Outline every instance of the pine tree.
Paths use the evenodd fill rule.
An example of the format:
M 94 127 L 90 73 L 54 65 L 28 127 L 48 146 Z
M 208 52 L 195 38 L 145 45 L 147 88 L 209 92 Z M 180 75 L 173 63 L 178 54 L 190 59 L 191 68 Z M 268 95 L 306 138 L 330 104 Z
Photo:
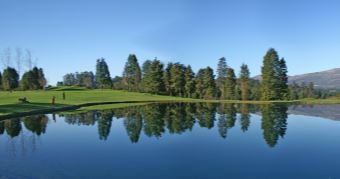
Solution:
M 207 99 L 214 99 L 216 96 L 216 86 L 214 73 L 212 68 L 208 67 L 207 67 L 204 72 L 204 78 L 203 82 L 204 86 L 204 98 Z
M 96 71 L 96 79 L 97 87 L 102 89 L 105 88 L 110 88 L 112 87 L 112 83 L 109 70 L 104 58 L 102 58 L 97 60 Z
M 232 68 L 228 68 L 227 73 L 225 87 L 226 85 L 225 90 L 225 95 L 226 99 L 230 100 L 234 100 L 235 99 L 236 85 L 236 77 L 233 69 Z
M 2 78 L 2 85 L 4 90 L 12 90 L 18 87 L 19 85 L 19 76 L 15 69 L 10 67 L 8 67 L 4 70 Z
M 197 98 L 202 99 L 204 96 L 204 90 L 205 88 L 204 83 L 205 73 L 205 69 L 199 69 L 196 75 L 195 80 L 195 98 Z
M 283 100 L 284 99 L 288 99 L 288 81 L 287 68 L 286 63 L 284 58 L 282 58 L 279 62 L 279 68 L 277 72 L 278 74 L 278 78 L 277 83 L 278 81 L 278 86 L 277 91 L 278 89 L 278 94 L 277 99 Z
M 164 90 L 163 72 L 164 74 L 163 65 L 159 60 L 155 59 L 150 64 L 145 70 L 144 74 L 143 83 L 144 91 L 149 93 L 156 94 L 163 94 L 165 89 Z
M 250 92 L 250 85 L 249 83 L 250 73 L 247 65 L 243 64 L 242 63 L 240 74 L 240 83 L 241 99 L 244 100 L 249 100 Z
M 179 63 L 174 63 L 170 70 L 170 88 L 174 95 L 177 96 L 181 96 L 181 98 L 184 94 L 184 88 L 185 84 L 184 71 L 185 69 L 183 65 Z
M 145 75 L 145 73 L 147 73 L 149 69 L 149 68 L 151 65 L 152 61 L 151 60 L 147 60 L 143 63 L 142 68 L 142 77 L 146 76 Z
M 264 57 L 262 69 L 262 73 L 261 94 L 261 99 L 266 101 L 271 100 L 281 100 L 287 98 L 288 89 L 287 82 L 288 79 L 287 74 L 287 68 L 284 59 L 279 60 L 279 57 L 276 51 L 272 48 L 270 48 Z
M 164 72 L 163 78 L 164 80 L 165 90 L 167 95 L 173 96 L 174 95 L 173 92 L 174 94 L 172 87 L 171 72 L 172 66 L 173 68 L 173 63 L 168 63 L 168 64 Z
M 193 71 L 192 70 L 190 65 L 188 65 L 185 69 L 185 75 L 184 73 L 185 83 L 185 97 L 192 98 L 194 94 L 195 90 L 195 81 L 194 79 L 195 75 Z
M 123 79 L 128 91 L 139 91 L 140 84 L 141 80 L 141 70 L 136 55 L 132 54 L 130 54 L 125 65 L 123 75 Z
M 216 85 L 218 89 L 218 95 L 221 99 L 225 99 L 226 98 L 225 93 L 225 87 L 227 71 L 228 67 L 226 61 L 227 60 L 223 57 L 221 58 L 220 58 L 218 63 L 217 70 L 217 74 Z

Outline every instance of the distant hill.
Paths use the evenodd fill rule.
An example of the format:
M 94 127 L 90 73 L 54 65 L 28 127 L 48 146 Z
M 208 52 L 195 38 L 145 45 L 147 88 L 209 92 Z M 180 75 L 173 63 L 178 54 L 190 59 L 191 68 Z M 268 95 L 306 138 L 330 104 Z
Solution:
M 289 83 L 291 83 L 295 81 L 296 83 L 300 84 L 304 82 L 307 83 L 313 82 L 315 86 L 315 87 L 322 88 L 340 89 L 340 68 L 336 68 L 330 70 L 318 72 L 304 74 L 300 75 L 290 76 L 289 79 Z
M 289 82 L 290 84 L 294 82 L 294 81 L 299 84 L 302 84 L 303 82 L 307 84 L 311 82 L 313 82 L 316 88 L 333 89 L 340 89 L 340 68 L 336 68 L 334 69 L 318 72 L 310 73 L 292 76 L 289 76 Z M 259 76 L 255 76 L 254 79 L 260 80 L 261 78 L 260 74 Z

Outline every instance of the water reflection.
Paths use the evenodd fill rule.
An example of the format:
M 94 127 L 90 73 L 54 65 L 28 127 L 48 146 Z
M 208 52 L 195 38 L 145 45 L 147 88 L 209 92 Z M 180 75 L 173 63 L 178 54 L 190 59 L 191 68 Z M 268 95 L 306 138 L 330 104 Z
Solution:
M 251 114 L 262 116 L 262 124 L 263 138 L 270 147 L 274 147 L 277 143 L 279 139 L 284 137 L 287 129 L 288 105 L 275 105 L 224 104 L 216 103 L 172 103 L 170 104 L 154 104 L 142 106 L 136 106 L 124 108 L 101 111 L 93 111 L 84 113 L 80 113 L 59 115 L 59 117 L 63 117 L 66 123 L 70 125 L 87 126 L 96 126 L 98 130 L 99 140 L 107 140 L 109 136 L 112 124 L 112 120 L 117 120 L 123 118 L 123 123 L 127 133 L 132 143 L 138 143 L 142 130 L 146 136 L 151 137 L 161 138 L 163 134 L 167 132 L 171 134 L 179 134 L 193 130 L 196 123 L 202 128 L 212 129 L 217 126 L 219 135 L 223 138 L 228 138 L 228 130 L 235 127 L 236 122 L 239 121 L 242 132 L 247 132 L 251 123 Z M 46 133 L 49 120 L 55 120 L 55 114 L 49 119 L 47 115 L 33 116 L 13 119 L 0 122 L 0 135 L 7 135 L 11 138 L 16 138 L 24 128 L 36 137 Z

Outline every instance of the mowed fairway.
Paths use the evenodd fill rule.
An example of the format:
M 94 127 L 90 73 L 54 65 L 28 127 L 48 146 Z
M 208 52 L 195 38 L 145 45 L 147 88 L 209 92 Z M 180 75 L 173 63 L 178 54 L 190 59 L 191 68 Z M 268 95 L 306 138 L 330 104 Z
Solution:
M 147 94 L 113 90 L 102 90 L 98 89 L 94 90 L 88 90 L 79 88 L 66 88 L 64 89 L 53 90 L 43 91 L 24 91 L 4 92 L 0 92 L 0 115 L 22 112 L 28 112 L 33 110 L 63 107 L 73 105 L 78 105 L 87 103 L 106 102 L 118 102 L 141 101 L 174 101 L 178 100 L 182 101 L 191 100 L 191 99 L 175 97 L 164 96 Z M 23 104 L 18 101 L 19 98 L 24 98 L 25 96 L 30 103 Z M 51 104 L 53 95 L 56 97 L 55 105 Z M 63 100 L 63 93 L 64 91 L 67 99 Z

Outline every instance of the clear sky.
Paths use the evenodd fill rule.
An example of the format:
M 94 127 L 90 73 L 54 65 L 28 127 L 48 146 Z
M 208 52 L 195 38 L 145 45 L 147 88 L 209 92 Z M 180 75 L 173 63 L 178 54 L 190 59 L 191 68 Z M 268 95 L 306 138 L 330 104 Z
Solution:
M 62 79 L 63 74 L 71 72 L 95 70 L 95 62 L 97 58 L 104 57 L 108 62 L 112 76 L 121 75 L 124 65 L 129 53 L 135 53 L 141 63 L 147 59 L 152 59 L 156 57 L 165 63 L 178 61 L 185 64 L 191 64 L 195 70 L 208 66 L 216 68 L 217 60 L 222 56 L 226 57 L 229 66 L 235 68 L 237 72 L 242 63 L 248 64 L 253 75 L 259 75 L 263 57 L 268 48 L 273 47 L 278 51 L 280 56 L 286 59 L 290 75 L 325 70 L 340 66 L 340 1 L 335 0 L 188 0 L 63 0 L 0 0 L 0 50 L 9 47 L 13 49 L 18 47 L 31 49 L 33 56 L 38 58 L 37 65 L 44 68 L 49 84 L 54 84 Z

